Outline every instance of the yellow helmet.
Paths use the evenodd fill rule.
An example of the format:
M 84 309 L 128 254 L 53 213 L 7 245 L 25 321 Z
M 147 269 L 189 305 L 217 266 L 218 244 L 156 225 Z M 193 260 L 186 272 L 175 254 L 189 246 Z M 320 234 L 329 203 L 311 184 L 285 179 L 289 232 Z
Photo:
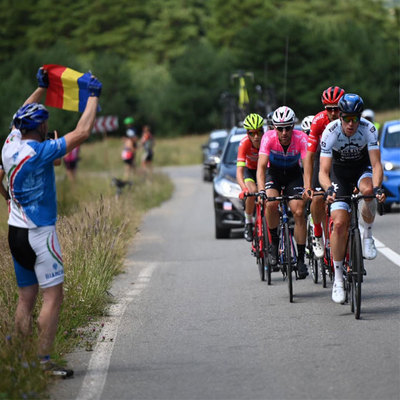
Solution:
M 260 115 L 255 113 L 250 113 L 245 119 L 243 123 L 243 127 L 248 130 L 256 130 L 262 127 L 264 122 L 264 119 Z

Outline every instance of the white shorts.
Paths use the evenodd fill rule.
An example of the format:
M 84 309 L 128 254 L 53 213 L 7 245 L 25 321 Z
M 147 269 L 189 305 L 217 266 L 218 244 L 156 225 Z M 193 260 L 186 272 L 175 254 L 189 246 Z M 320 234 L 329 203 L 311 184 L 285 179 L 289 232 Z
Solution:
M 9 242 L 11 251 L 14 261 L 14 265 L 18 286 L 23 287 L 38 284 L 42 288 L 48 288 L 64 282 L 64 271 L 61 251 L 56 231 L 55 226 L 47 226 L 30 229 L 9 226 Z

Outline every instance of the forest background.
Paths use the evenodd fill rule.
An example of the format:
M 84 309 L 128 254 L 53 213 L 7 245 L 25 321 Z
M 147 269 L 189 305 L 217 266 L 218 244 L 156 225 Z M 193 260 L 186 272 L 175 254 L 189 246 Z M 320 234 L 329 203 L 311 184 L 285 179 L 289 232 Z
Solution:
M 132 116 L 138 125 L 149 123 L 159 136 L 177 136 L 189 133 L 203 133 L 223 125 L 227 99 L 237 100 L 238 82 L 232 79 L 232 74 L 240 70 L 254 73 L 254 79 L 246 78 L 252 110 L 261 99 L 268 108 L 286 104 L 293 108 L 299 118 L 321 111 L 320 94 L 328 86 L 337 85 L 362 96 L 367 107 L 376 111 L 398 108 L 400 103 L 400 0 L 394 0 L 295 0 L 97 0 L 92 2 L 59 0 L 0 0 L 0 139 L 5 140 L 13 113 L 37 85 L 35 75 L 38 67 L 46 63 L 56 63 L 84 72 L 91 70 L 103 83 L 100 115 Z M 79 114 L 52 109 L 51 128 L 65 133 L 75 127 Z

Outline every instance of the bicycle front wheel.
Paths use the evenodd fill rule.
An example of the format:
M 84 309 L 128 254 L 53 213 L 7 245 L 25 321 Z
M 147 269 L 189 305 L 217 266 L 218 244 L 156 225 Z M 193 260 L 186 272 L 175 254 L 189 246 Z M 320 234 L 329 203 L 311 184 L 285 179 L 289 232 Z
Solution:
M 263 231 L 262 240 L 263 247 L 262 249 L 264 260 L 264 268 L 266 275 L 267 284 L 271 286 L 271 266 L 269 265 L 268 258 L 269 241 L 268 234 L 267 226 L 266 221 L 264 216 L 262 219 L 262 233 Z
M 256 221 L 254 233 L 254 247 L 256 250 L 256 257 L 259 274 L 261 281 L 265 281 L 265 266 L 264 257 L 262 253 L 261 247 L 262 243 L 262 235 L 261 237 L 262 232 L 260 229 L 260 225 L 258 221 Z
M 289 300 L 292 304 L 293 300 L 293 292 L 292 271 L 291 249 L 291 244 L 289 228 L 288 224 L 285 224 L 284 229 L 284 253 L 285 261 L 287 269 L 288 287 L 289 295 Z
M 354 231 L 353 236 L 351 242 L 351 257 L 352 279 L 352 285 L 354 300 L 355 309 L 354 311 L 356 320 L 360 318 L 361 308 L 361 290 L 363 278 L 363 273 L 364 269 L 362 252 L 360 231 L 357 227 Z

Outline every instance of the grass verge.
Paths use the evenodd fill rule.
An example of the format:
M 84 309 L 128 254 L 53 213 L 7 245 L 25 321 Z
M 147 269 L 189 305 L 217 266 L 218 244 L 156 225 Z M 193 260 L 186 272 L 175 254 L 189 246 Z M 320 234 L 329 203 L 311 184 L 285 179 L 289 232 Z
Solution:
M 128 244 L 135 232 L 145 211 L 159 204 L 170 197 L 173 187 L 169 179 L 161 173 L 135 175 L 133 188 L 126 190 L 118 200 L 114 197 L 114 189 L 110 184 L 110 173 L 105 174 L 100 171 L 96 175 L 86 173 L 83 169 L 79 171 L 79 179 L 73 186 L 67 181 L 61 178 L 58 183 L 58 193 L 60 217 L 57 223 L 57 229 L 62 249 L 65 269 L 65 297 L 60 316 L 59 326 L 52 357 L 62 363 L 62 356 L 79 344 L 86 346 L 89 350 L 94 337 L 90 336 L 85 328 L 102 316 L 110 300 L 107 293 L 116 274 L 121 272 Z M 21 339 L 13 333 L 13 321 L 17 298 L 17 291 L 11 257 L 9 251 L 4 225 L 0 234 L 0 399 L 41 399 L 45 397 L 48 379 L 42 372 L 36 358 L 36 345 L 37 331 L 28 339 Z M 40 300 L 35 308 L 34 317 L 35 321 L 40 305 Z M 4 210 L 1 210 L 3 214 L 1 218 L 5 221 Z M 104 146 L 101 142 L 96 146 Z

